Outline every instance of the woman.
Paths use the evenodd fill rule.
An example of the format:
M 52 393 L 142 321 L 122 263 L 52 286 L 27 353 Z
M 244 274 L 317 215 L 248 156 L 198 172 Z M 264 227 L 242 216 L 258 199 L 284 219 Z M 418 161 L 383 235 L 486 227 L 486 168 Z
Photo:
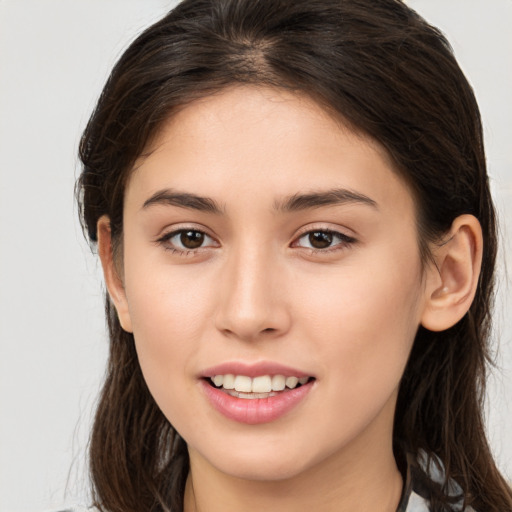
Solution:
M 484 382 L 496 246 L 495 217 L 486 174 L 480 120 L 476 101 L 443 36 L 398 0 L 276 0 L 186 0 L 137 39 L 117 63 L 84 134 L 79 152 L 84 166 L 78 189 L 84 226 L 92 242 L 97 243 L 108 289 L 107 308 L 111 343 L 109 369 L 95 419 L 90 452 L 95 504 L 102 511 L 329 510 L 416 511 L 437 510 L 512 511 L 512 494 L 496 468 L 485 437 L 481 407 Z

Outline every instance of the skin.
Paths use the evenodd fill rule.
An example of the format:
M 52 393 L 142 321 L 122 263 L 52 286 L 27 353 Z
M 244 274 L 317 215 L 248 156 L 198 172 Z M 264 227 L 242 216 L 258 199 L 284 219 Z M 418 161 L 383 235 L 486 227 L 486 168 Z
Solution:
M 124 329 L 134 333 L 140 364 L 149 388 L 162 411 L 188 444 L 191 466 L 185 497 L 185 511 L 395 511 L 400 499 L 403 482 L 392 452 L 392 427 L 398 387 L 419 324 L 438 331 L 454 324 L 468 309 L 476 288 L 481 255 L 481 234 L 477 220 L 468 215 L 457 218 L 444 244 L 434 251 L 437 267 L 421 264 L 418 244 L 414 198 L 381 145 L 353 132 L 310 99 L 283 91 L 251 87 L 235 87 L 188 105 L 167 122 L 149 148 L 149 155 L 138 160 L 125 193 L 122 266 L 112 256 L 108 218 L 99 219 L 99 248 L 108 288 Z M 295 408 L 273 422 L 252 425 L 234 422 L 213 409 L 201 389 L 200 371 L 227 361 L 276 361 L 315 377 L 311 391 Z M 342 188 L 372 201 L 348 201 L 291 211 L 275 208 L 296 194 L 320 193 Z M 220 214 L 156 201 L 144 207 L 147 201 L 163 190 L 193 194 L 212 199 L 219 206 Z M 181 229 L 205 232 L 203 246 L 180 253 L 180 236 L 164 237 Z M 312 250 L 308 231 L 337 231 L 328 248 Z

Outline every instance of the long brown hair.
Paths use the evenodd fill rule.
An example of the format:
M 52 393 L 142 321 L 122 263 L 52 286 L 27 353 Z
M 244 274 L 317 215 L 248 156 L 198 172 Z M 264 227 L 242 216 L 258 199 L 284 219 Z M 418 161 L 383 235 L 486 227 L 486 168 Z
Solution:
M 453 478 L 461 486 L 465 503 L 482 512 L 512 511 L 512 494 L 496 467 L 485 436 L 482 412 L 489 342 L 496 246 L 495 214 L 488 186 L 480 116 L 475 97 L 442 34 L 398 0 L 186 0 L 135 40 L 115 66 L 79 144 L 83 171 L 77 187 L 83 225 L 92 243 L 96 241 L 96 224 L 102 214 L 110 217 L 114 248 L 118 255 L 122 249 L 124 190 L 134 162 L 166 119 L 183 105 L 237 83 L 279 87 L 309 95 L 327 109 L 341 116 L 350 126 L 382 143 L 393 159 L 400 174 L 409 185 L 417 201 L 419 242 L 424 260 L 428 259 L 428 242 L 440 239 L 457 216 L 468 213 L 478 217 L 484 232 L 484 256 L 478 289 L 469 313 L 452 328 L 438 334 L 419 328 L 400 388 L 395 417 L 394 435 L 397 443 L 414 454 L 423 453 L 444 465 L 446 482 Z M 110 337 L 110 355 L 107 374 L 97 410 L 90 445 L 90 465 L 96 506 L 110 512 L 181 511 L 183 506 L 184 483 L 189 469 L 186 445 L 157 407 L 144 381 L 135 352 L 133 335 L 123 331 L 107 296 L 106 308 Z M 450 498 L 443 492 L 432 500 L 435 510 L 450 510 Z

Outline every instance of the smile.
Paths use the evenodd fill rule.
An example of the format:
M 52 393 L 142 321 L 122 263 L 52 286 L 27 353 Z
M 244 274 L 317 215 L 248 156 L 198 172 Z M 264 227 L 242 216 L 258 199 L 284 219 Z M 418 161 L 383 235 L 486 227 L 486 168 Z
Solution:
M 239 423 L 252 425 L 273 422 L 284 416 L 303 403 L 311 390 L 315 387 L 316 378 L 294 369 L 277 364 L 267 363 L 252 365 L 227 363 L 203 372 L 199 381 L 205 397 L 213 409 L 229 420 Z
M 210 378 L 210 381 L 216 388 L 221 389 L 231 396 L 244 399 L 249 399 L 268 398 L 276 395 L 284 390 L 293 389 L 305 384 L 310 380 L 310 377 L 302 377 L 278 375 L 264 375 L 253 377 L 242 375 L 226 374 L 224 375 L 216 375 Z

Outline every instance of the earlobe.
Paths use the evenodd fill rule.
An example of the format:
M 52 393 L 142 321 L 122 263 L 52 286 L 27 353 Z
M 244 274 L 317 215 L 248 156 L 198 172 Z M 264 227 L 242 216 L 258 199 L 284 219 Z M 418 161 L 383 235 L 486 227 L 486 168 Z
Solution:
M 474 298 L 478 283 L 482 259 L 483 243 L 482 230 L 479 222 L 473 215 L 461 215 L 455 219 L 449 232 L 440 246 L 435 250 L 434 255 L 436 266 L 432 265 L 428 270 L 426 289 L 426 301 L 421 320 L 423 327 L 432 331 L 443 331 L 455 325 L 468 311 Z
M 110 223 L 109 217 L 104 215 L 99 219 L 97 224 L 98 242 L 98 252 L 102 265 L 105 281 L 109 296 L 116 309 L 121 326 L 126 332 L 133 332 L 124 285 L 116 267 L 113 253 Z

